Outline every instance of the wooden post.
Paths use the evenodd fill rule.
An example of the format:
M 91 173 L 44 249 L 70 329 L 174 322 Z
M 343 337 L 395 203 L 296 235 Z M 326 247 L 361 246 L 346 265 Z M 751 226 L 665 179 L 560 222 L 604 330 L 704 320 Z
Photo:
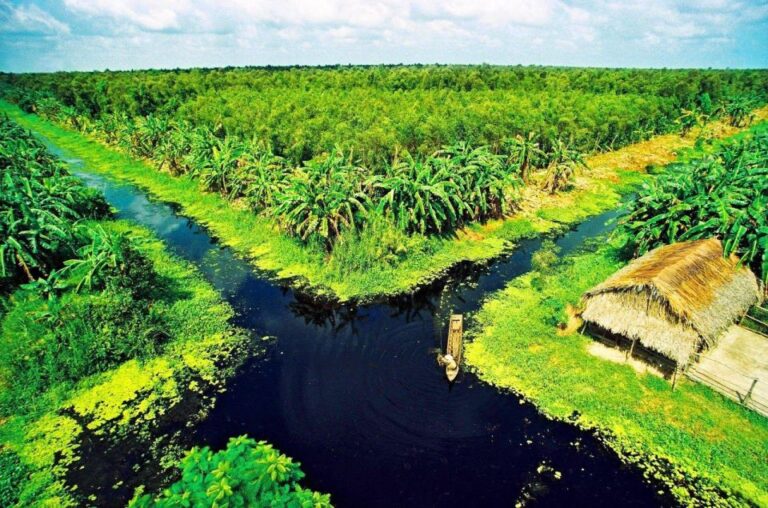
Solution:
M 627 353 L 625 355 L 625 362 L 627 361 L 632 354 L 637 340 L 636 338 L 632 340 L 631 346 Z
M 755 378 L 752 383 L 748 391 L 743 400 L 742 404 L 746 406 L 748 405 L 749 401 L 751 398 L 754 388 L 758 381 L 758 380 L 759 379 Z
M 677 363 L 675 366 L 675 369 L 673 373 L 672 381 L 672 385 L 671 388 L 673 392 L 675 389 L 679 366 Z

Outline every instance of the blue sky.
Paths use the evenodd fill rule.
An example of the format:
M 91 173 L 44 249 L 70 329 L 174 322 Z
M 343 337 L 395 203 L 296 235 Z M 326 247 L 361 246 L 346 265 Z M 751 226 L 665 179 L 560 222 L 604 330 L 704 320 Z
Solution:
M 376 63 L 475 63 L 654 67 L 768 67 L 768 1 L 710 0 L 691 2 L 668 0 L 627 1 L 611 0 L 217 0 L 0 0 L 0 71 L 38 71 L 188 67 L 199 66 Z

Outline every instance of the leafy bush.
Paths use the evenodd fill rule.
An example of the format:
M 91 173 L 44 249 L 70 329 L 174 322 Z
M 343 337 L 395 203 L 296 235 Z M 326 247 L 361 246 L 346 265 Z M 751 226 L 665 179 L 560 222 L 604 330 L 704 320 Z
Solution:
M 181 479 L 166 489 L 156 499 L 139 491 L 128 507 L 135 508 L 194 506 L 192 507 L 225 506 L 239 507 L 254 506 L 325 508 L 330 506 L 330 496 L 302 488 L 298 483 L 304 476 L 298 464 L 276 450 L 271 445 L 242 436 L 230 440 L 225 450 L 212 452 L 208 447 L 192 449 L 180 463 Z
M 669 172 L 651 184 L 645 185 L 629 208 L 629 214 L 621 226 L 635 254 L 641 254 L 657 246 L 687 240 L 715 237 L 722 239 L 726 255 L 737 254 L 759 274 L 764 281 L 768 280 L 768 171 L 768 132 L 762 129 L 755 132 L 751 138 L 722 146 L 713 154 L 684 163 L 671 166 Z
M 66 277 L 69 283 L 78 291 L 83 288 L 92 289 L 108 289 L 112 291 L 126 291 L 135 299 L 147 299 L 157 285 L 157 275 L 151 262 L 132 245 L 131 240 L 126 234 L 114 234 L 97 225 L 83 228 L 82 239 L 91 241 L 77 250 L 76 258 L 66 261 L 62 273 L 51 275 L 56 278 Z
M 25 467 L 21 462 L 18 455 L 12 451 L 7 449 L 0 449 L 0 507 L 8 507 L 16 505 L 19 495 L 21 483 L 28 472 Z
M 71 177 L 61 164 L 48 153 L 43 145 L 29 133 L 5 117 L 0 117 L 0 210 L 0 281 L 8 281 L 8 287 L 22 279 L 33 280 L 40 275 L 46 275 L 68 257 L 72 256 L 80 241 L 76 223 L 85 218 L 102 217 L 108 213 L 108 205 L 97 192 L 87 188 L 78 179 Z
M 33 289 L 14 294 L 16 304 L 3 319 L 0 337 L 0 375 L 11 389 L 1 395 L 7 408 L 17 398 L 41 393 L 55 383 L 76 381 L 93 373 L 102 372 L 131 358 L 140 357 L 145 358 L 157 353 L 162 343 L 171 334 L 165 323 L 165 306 L 145 300 L 136 300 L 128 290 L 81 294 L 68 292 L 59 297 L 45 298 Z
M 579 168 L 586 168 L 586 164 L 581 153 L 573 149 L 561 139 L 556 139 L 553 143 L 552 151 L 548 154 L 549 164 L 542 187 L 546 191 L 550 193 L 555 193 L 569 188 L 575 178 L 576 172 Z
M 362 182 L 363 170 L 352 165 L 339 149 L 318 161 L 310 161 L 291 175 L 277 197 L 278 203 L 273 212 L 288 232 L 305 240 L 315 237 L 321 238 L 329 249 L 337 237 L 346 229 L 355 229 L 361 222 L 369 207 L 369 198 L 363 191 Z

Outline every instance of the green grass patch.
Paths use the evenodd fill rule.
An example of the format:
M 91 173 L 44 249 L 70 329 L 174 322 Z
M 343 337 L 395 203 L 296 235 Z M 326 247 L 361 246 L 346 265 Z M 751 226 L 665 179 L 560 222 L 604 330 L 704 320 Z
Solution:
M 334 254 L 328 255 L 320 245 L 306 245 L 279 232 L 273 221 L 237 207 L 219 195 L 202 191 L 197 182 L 185 177 L 175 177 L 157 170 L 147 162 L 136 160 L 73 131 L 59 127 L 36 116 L 26 114 L 8 103 L 0 102 L 0 111 L 7 114 L 20 124 L 45 137 L 67 153 L 82 160 L 88 170 L 131 182 L 144 188 L 160 200 L 179 204 L 186 215 L 209 228 L 214 235 L 260 269 L 272 272 L 279 278 L 292 278 L 319 294 L 343 300 L 365 300 L 407 292 L 440 276 L 452 266 L 462 261 L 481 262 L 497 257 L 521 239 L 559 230 L 595 214 L 614 208 L 643 176 L 637 173 L 618 172 L 619 179 L 595 181 L 595 187 L 587 191 L 573 190 L 574 204 L 567 208 L 543 210 L 536 216 L 514 216 L 493 229 L 474 225 L 451 237 L 412 235 L 405 238 L 391 227 L 385 232 L 375 220 L 368 230 L 349 235 L 340 241 L 352 246 L 337 245 Z M 382 238 L 388 239 L 383 246 L 371 239 Z
M 531 400 L 544 412 L 556 418 L 565 419 L 578 412 L 578 425 L 597 430 L 627 461 L 639 464 L 649 476 L 664 482 L 683 504 L 768 505 L 768 420 L 747 410 L 703 386 L 683 380 L 673 392 L 669 383 L 651 374 L 639 374 L 628 365 L 613 363 L 590 354 L 587 349 L 592 340 L 579 334 L 558 335 L 557 322 L 566 322 L 565 305 L 577 305 L 583 292 L 600 282 L 622 266 L 617 247 L 601 241 L 541 272 L 532 272 L 510 282 L 507 287 L 487 300 L 478 314 L 466 352 L 466 360 L 478 370 L 481 378 L 497 386 L 515 390 Z

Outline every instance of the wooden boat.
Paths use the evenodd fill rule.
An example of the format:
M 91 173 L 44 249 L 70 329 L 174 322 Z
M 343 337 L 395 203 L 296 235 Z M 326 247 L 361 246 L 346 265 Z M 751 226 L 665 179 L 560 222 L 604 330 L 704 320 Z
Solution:
M 450 320 L 448 330 L 448 335 L 446 347 L 446 356 L 449 355 L 455 360 L 449 364 L 445 364 L 445 368 L 446 376 L 449 381 L 454 381 L 458 375 L 460 365 L 462 360 L 463 338 L 463 316 L 459 314 L 452 314 Z

